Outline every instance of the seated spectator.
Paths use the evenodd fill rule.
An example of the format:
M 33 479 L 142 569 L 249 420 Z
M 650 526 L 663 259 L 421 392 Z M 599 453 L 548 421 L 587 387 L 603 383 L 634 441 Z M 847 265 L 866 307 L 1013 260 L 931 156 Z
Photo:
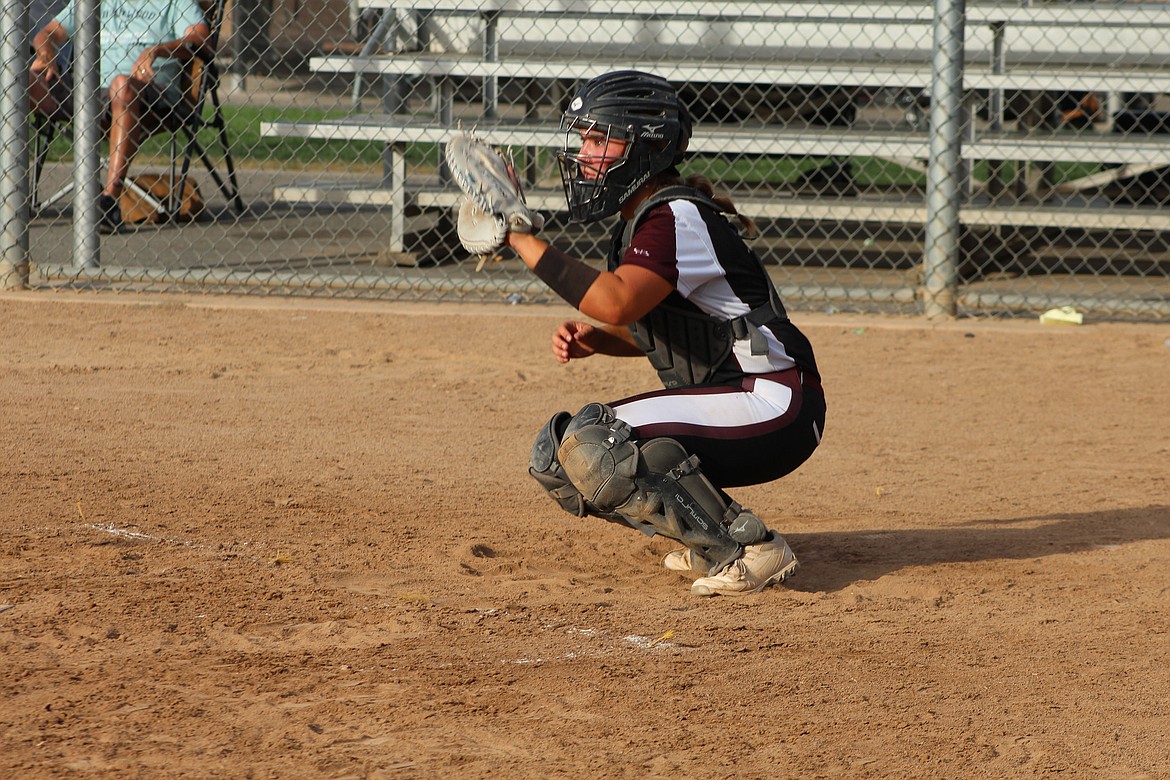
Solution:
M 109 159 L 105 185 L 99 198 L 100 230 L 104 233 L 115 232 L 122 224 L 119 202 L 131 161 L 143 140 L 161 129 L 184 119 L 192 108 L 185 95 L 182 80 L 184 65 L 211 35 L 198 0 L 103 0 L 101 7 L 100 83 L 106 102 L 101 117 L 102 130 L 109 133 Z M 75 31 L 74 0 L 70 0 L 64 9 L 33 36 L 35 52 L 30 75 L 30 108 L 38 116 L 69 121 L 73 115 L 72 80 L 69 70 L 58 63 L 58 55 Z

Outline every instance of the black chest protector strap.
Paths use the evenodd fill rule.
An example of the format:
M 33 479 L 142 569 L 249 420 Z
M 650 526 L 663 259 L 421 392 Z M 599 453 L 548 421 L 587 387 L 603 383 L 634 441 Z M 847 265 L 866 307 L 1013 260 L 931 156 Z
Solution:
M 769 301 L 741 316 L 727 320 L 721 320 L 701 312 L 689 311 L 667 304 L 661 304 L 629 328 L 635 342 L 645 353 L 667 388 L 695 385 L 709 381 L 730 355 L 735 341 L 748 339 L 752 355 L 767 354 L 767 340 L 758 328 L 774 321 L 789 319 L 760 257 L 748 247 L 748 251 L 758 264 L 769 291 Z M 611 270 L 620 262 L 631 242 L 635 231 L 642 218 L 653 208 L 667 201 L 682 199 L 703 205 L 723 215 L 723 209 L 714 200 L 694 188 L 683 186 L 672 186 L 656 192 L 641 204 L 624 228 L 620 242 L 611 255 Z

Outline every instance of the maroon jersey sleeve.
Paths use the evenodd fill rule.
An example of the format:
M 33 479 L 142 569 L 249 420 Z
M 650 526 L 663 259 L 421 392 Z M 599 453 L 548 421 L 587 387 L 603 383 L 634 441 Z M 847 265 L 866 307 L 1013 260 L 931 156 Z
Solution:
M 644 216 L 634 234 L 630 244 L 621 260 L 621 265 L 633 265 L 645 268 L 660 276 L 675 287 L 678 282 L 677 249 L 674 215 L 668 203 L 654 208 Z

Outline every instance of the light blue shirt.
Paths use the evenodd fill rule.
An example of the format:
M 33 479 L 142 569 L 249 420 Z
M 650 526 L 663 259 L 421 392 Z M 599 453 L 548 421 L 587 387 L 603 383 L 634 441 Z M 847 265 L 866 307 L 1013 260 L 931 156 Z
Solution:
M 108 88 L 115 75 L 130 73 L 137 58 L 148 47 L 183 37 L 189 27 L 206 21 L 197 0 L 101 0 L 101 25 L 100 81 L 102 88 Z M 168 58 L 160 58 L 155 61 L 155 83 L 167 92 L 179 91 L 182 63 Z M 72 39 L 76 26 L 75 0 L 70 1 L 56 18 Z

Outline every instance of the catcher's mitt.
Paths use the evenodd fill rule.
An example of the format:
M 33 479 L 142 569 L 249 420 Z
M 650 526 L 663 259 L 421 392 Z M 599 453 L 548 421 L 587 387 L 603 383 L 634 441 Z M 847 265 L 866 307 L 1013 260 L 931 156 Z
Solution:
M 527 207 L 520 184 L 513 167 L 501 154 L 471 133 L 459 132 L 447 143 L 445 153 L 446 161 L 454 179 L 467 196 L 459 208 L 457 219 L 457 232 L 462 245 L 471 253 L 483 256 L 494 254 L 504 245 L 508 232 L 537 233 L 545 223 L 541 216 Z

